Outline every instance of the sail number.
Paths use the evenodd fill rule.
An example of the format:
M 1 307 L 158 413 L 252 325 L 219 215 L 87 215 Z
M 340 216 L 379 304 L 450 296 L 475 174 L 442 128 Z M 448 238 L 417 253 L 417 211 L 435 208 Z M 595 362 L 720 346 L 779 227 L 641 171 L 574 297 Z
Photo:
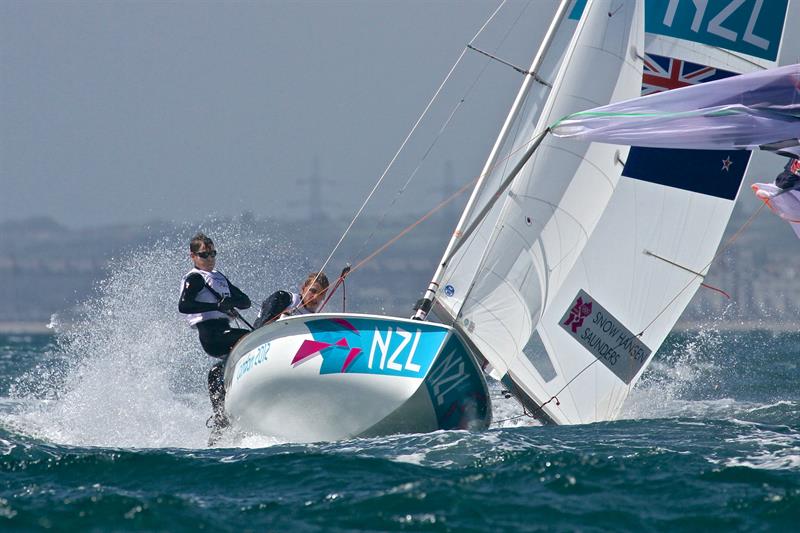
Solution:
M 421 366 L 413 361 L 422 332 L 418 329 L 414 334 L 399 327 L 393 331 L 389 326 L 384 337 L 376 327 L 367 365 L 368 369 L 391 370 L 397 372 L 409 371 L 416 374 L 420 372 Z M 400 338 L 394 349 L 390 349 L 393 339 L 393 335 Z
M 722 25 L 744 4 L 746 0 L 732 0 L 708 22 L 707 31 L 712 34 L 735 43 L 738 39 L 738 33 Z M 742 39 L 746 42 L 765 50 L 769 47 L 770 41 L 753 33 L 759 15 L 763 6 L 763 0 L 757 0 L 752 7 Z M 695 10 L 691 25 L 692 31 L 698 32 L 705 17 L 708 5 L 708 0 L 692 0 Z M 681 0 L 670 0 L 663 21 L 665 26 L 672 27 L 678 6 Z
M 441 406 L 445 403 L 445 399 L 450 392 L 455 390 L 468 379 L 463 358 L 459 357 L 456 349 L 453 349 L 434 370 L 431 374 L 431 385 L 433 394 L 436 400 L 437 405 Z
M 787 8 L 787 0 L 671 0 L 667 1 L 648 0 L 646 4 L 645 17 L 645 28 L 647 32 L 717 46 L 771 60 L 775 60 L 783 31 Z

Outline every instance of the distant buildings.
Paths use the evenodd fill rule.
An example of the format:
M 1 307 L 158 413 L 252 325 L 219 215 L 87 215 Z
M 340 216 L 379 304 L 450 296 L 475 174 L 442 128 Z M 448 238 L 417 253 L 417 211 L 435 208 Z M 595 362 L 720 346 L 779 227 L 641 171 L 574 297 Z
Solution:
M 37 219 L 0 223 L 0 275 L 4 281 L 0 286 L 0 323 L 35 328 L 46 324 L 53 313 L 65 311 L 86 300 L 94 292 L 96 284 L 108 276 L 110 259 L 124 257 L 136 248 L 152 246 L 161 239 L 167 239 L 181 247 L 197 226 L 156 223 L 145 226 L 113 226 L 83 230 L 68 229 L 48 219 Z M 764 212 L 712 266 L 705 282 L 730 294 L 730 300 L 712 290 L 701 288 L 679 322 L 683 328 L 712 323 L 720 327 L 751 325 L 766 327 L 794 327 L 800 319 L 800 243 L 788 227 Z M 347 282 L 347 310 L 410 316 L 414 302 L 422 295 L 446 244 L 455 221 L 440 215 L 430 219 L 354 273 Z M 329 219 L 323 224 L 259 219 L 251 214 L 236 221 L 221 221 L 214 224 L 239 224 L 255 236 L 277 238 L 297 256 L 302 258 L 302 264 L 286 265 L 287 256 L 274 256 L 265 250 L 264 271 L 287 270 L 286 280 L 306 270 L 318 268 L 350 220 Z M 416 219 L 412 217 L 392 217 L 365 219 L 354 227 L 346 243 L 327 269 L 332 279 L 347 262 L 355 264 L 378 248 Z M 741 226 L 748 214 L 737 211 L 730 225 L 729 235 Z M 329 310 L 341 309 L 341 294 L 336 294 L 328 305 Z

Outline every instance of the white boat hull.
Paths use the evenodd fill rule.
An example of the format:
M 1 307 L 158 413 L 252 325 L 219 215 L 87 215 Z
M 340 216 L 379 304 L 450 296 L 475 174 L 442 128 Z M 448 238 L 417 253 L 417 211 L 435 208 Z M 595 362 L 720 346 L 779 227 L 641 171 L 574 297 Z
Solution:
M 243 338 L 232 351 L 225 369 L 226 410 L 233 423 L 242 430 L 296 442 L 326 441 L 381 434 L 426 432 L 442 429 L 482 429 L 488 427 L 491 417 L 491 406 L 483 374 L 454 329 L 443 325 L 383 316 L 347 314 L 319 314 L 287 318 L 259 329 Z

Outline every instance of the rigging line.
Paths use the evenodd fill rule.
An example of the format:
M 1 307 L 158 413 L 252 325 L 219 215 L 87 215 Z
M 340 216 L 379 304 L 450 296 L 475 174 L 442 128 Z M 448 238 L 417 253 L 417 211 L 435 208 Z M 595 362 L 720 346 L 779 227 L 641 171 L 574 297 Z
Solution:
M 502 38 L 499 43 L 495 48 L 495 51 L 499 49 L 502 44 L 506 42 L 511 32 L 517 25 L 522 17 L 530 6 L 530 0 L 519 13 Z M 511 152 L 502 159 L 496 161 L 494 165 L 487 170 L 487 176 L 499 168 L 501 162 L 505 162 L 506 169 L 513 154 L 522 149 L 530 140 L 517 148 L 513 148 L 513 142 Z M 475 86 L 482 77 L 490 64 L 491 63 L 487 60 L 480 72 L 462 98 L 461 103 L 465 100 L 467 96 L 471 93 Z M 517 121 L 513 137 L 514 141 L 518 138 L 520 130 L 522 126 L 521 121 Z M 522 109 L 523 111 L 527 108 L 529 101 L 526 96 L 526 99 Z
M 479 225 L 482 219 L 493 207 L 503 194 L 511 185 L 518 174 L 527 163 L 530 158 L 550 131 L 549 128 L 536 135 L 524 144 L 531 144 L 527 151 L 523 154 L 512 171 L 504 180 L 481 211 L 474 217 L 472 222 L 469 227 L 462 231 L 458 236 L 460 240 L 456 244 L 452 249 L 447 257 L 441 263 L 446 264 L 464 244 L 466 240 L 476 229 Z
M 386 217 L 393 208 L 400 197 L 406 190 L 420 169 L 423 163 L 443 134 L 456 112 L 465 101 L 463 96 L 453 109 L 431 144 L 405 183 L 397 193 L 391 203 L 384 211 L 378 223 L 354 255 L 359 256 L 365 247 L 373 237 L 378 229 L 382 228 Z
M 544 412 L 543 407 L 554 400 L 556 401 L 556 405 L 560 405 L 560 402 L 557 397 L 559 395 L 570 386 L 572 382 L 593 365 L 599 361 L 599 359 L 595 359 L 587 365 L 570 379 L 567 383 L 546 401 L 540 405 L 537 406 L 532 413 L 528 413 L 523 404 L 523 414 L 535 419 L 535 413 L 538 411 Z
M 355 253 L 356 257 L 360 255 L 365 247 L 374 236 L 377 229 L 382 228 L 386 217 L 393 208 L 400 197 L 405 191 L 420 169 L 427 158 L 442 136 L 459 109 L 463 105 L 485 73 L 491 61 L 487 60 L 476 77 L 453 108 L 437 134 L 419 161 L 406 182 L 396 194 L 391 203 L 383 213 L 377 225 Z M 496 50 L 506 42 L 512 30 L 516 27 L 524 13 L 530 5 L 530 0 L 506 31 L 502 38 L 495 48 Z M 501 4 L 495 12 L 499 11 L 503 4 Z M 469 42 L 473 42 L 478 35 L 478 34 Z
M 411 129 L 392 158 L 352 220 L 331 252 L 324 262 L 320 272 L 324 271 L 333 256 L 374 194 L 378 188 L 411 137 L 448 81 L 468 50 L 466 45 L 461 53 L 443 80 Z M 473 42 L 483 31 L 507 1 L 503 0 L 497 8 L 481 27 L 470 42 Z
M 535 72 L 526 70 L 487 52 L 471 45 L 467 45 L 468 48 L 485 56 L 511 68 L 520 74 L 532 76 L 535 81 L 552 89 L 552 84 L 543 79 Z
M 511 68 L 517 72 L 524 75 L 536 75 L 533 73 L 531 73 L 524 69 L 515 65 L 496 56 L 475 47 L 468 43 L 467 47 L 472 50 L 481 54 L 502 64 Z
M 405 228 L 398 234 L 358 263 L 352 267 L 351 272 L 355 271 L 379 254 L 413 229 L 418 225 L 427 219 L 440 209 L 470 188 L 476 182 L 478 178 L 476 177 L 446 199 L 427 212 L 427 213 Z
M 648 250 L 643 250 L 644 254 L 655 258 L 663 261 L 675 267 L 695 275 L 699 277 L 705 278 L 705 274 L 700 273 L 690 269 L 689 268 L 672 261 L 664 257 L 658 255 Z
M 761 212 L 765 204 L 762 203 L 759 207 L 745 222 L 728 240 L 712 258 L 700 271 L 705 271 L 737 240 L 740 235 L 755 219 Z M 682 293 L 688 289 L 695 280 L 697 276 L 694 277 L 679 291 L 675 295 L 656 315 L 636 336 L 641 337 L 644 333 L 677 299 Z
M 390 246 L 436 212 L 463 193 L 480 179 L 480 175 L 478 175 L 450 196 L 438 204 L 424 215 L 408 226 L 397 235 L 388 241 L 378 249 L 365 258 L 358 262 L 351 270 L 351 272 L 359 268 Z M 541 136 L 535 136 L 518 147 L 512 150 L 508 155 L 501 159 L 498 159 L 488 172 L 492 172 L 497 167 L 503 164 L 515 154 L 525 148 L 526 146 L 539 140 Z
M 728 55 L 758 68 L 761 70 L 765 70 L 767 68 L 765 66 L 744 56 L 744 55 L 736 53 L 730 50 L 725 49 L 718 46 L 710 46 L 714 51 Z
M 514 416 L 507 418 L 495 421 L 494 422 L 495 425 L 503 424 L 503 423 L 519 419 L 528 416 L 530 416 L 526 413 L 522 413 L 524 414 Z
M 726 297 L 727 299 L 731 299 L 731 296 L 725 291 L 719 288 L 713 286 L 706 283 L 702 283 L 699 285 L 705 288 L 719 293 Z

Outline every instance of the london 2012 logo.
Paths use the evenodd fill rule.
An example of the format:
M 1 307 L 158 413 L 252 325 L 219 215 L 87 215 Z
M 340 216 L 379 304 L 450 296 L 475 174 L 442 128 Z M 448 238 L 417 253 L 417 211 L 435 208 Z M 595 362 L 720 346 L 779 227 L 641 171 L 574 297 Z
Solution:
M 347 349 L 347 354 L 341 367 L 341 373 L 345 372 L 355 359 L 362 351 L 360 347 L 350 347 L 345 336 L 341 336 L 336 342 L 327 342 L 315 340 L 304 340 L 300 347 L 293 358 L 291 364 L 295 365 L 315 355 L 320 355 L 332 349 Z M 346 320 L 342 319 L 333 319 L 330 321 L 342 327 L 347 331 L 351 332 L 357 336 L 361 336 L 359 330 Z
M 585 304 L 582 298 L 578 296 L 576 303 L 570 311 L 566 321 L 562 324 L 565 326 L 570 326 L 573 333 L 577 333 L 578 329 L 582 326 L 584 321 L 592 312 L 592 302 L 588 300 Z

